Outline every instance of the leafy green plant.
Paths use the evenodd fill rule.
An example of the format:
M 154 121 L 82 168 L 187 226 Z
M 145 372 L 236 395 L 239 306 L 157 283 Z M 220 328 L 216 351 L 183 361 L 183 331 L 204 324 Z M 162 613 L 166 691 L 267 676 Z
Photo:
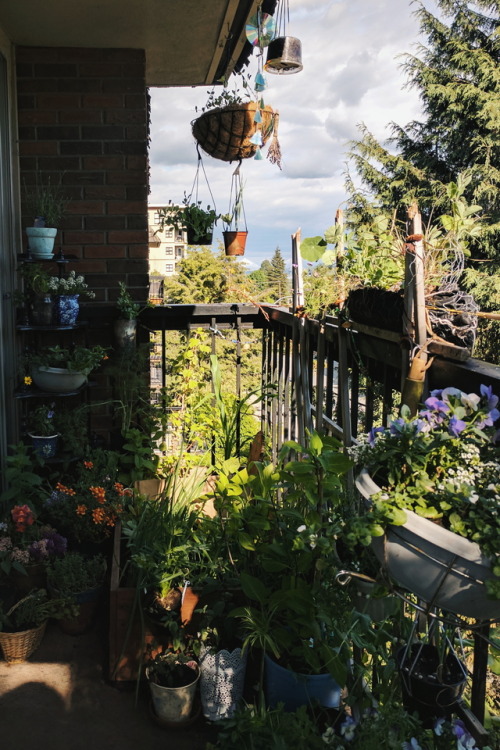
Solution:
M 107 357 L 106 349 L 99 345 L 89 348 L 82 346 L 76 346 L 72 348 L 65 348 L 58 345 L 43 348 L 36 352 L 29 352 L 24 355 L 24 361 L 34 367 L 47 367 L 66 368 L 73 372 L 80 372 L 87 375 L 94 369 L 96 369 Z
M 44 181 L 43 177 L 37 175 L 37 180 L 34 186 L 29 186 L 25 185 L 24 194 L 28 213 L 35 219 L 39 218 L 44 220 L 47 227 L 57 227 L 64 215 L 67 207 L 68 199 L 64 194 L 60 184 L 56 185 L 51 182 L 50 176 Z
M 119 294 L 116 302 L 116 306 L 119 311 L 121 318 L 128 320 L 136 320 L 141 310 L 140 304 L 134 301 L 124 282 L 119 282 Z
M 24 502 L 28 501 L 32 498 L 38 497 L 43 480 L 39 474 L 33 470 L 33 462 L 30 456 L 28 446 L 21 442 L 9 447 L 10 452 L 6 459 L 6 463 L 5 478 L 7 487 L 0 495 L 0 503 L 3 510 L 13 501 L 20 501 Z
M 52 436 L 58 433 L 57 420 L 55 410 L 55 403 L 49 404 L 41 404 L 29 413 L 28 418 L 28 426 L 29 432 L 36 436 Z
M 48 572 L 48 583 L 61 596 L 66 597 L 95 588 L 102 585 L 106 571 L 106 562 L 104 556 L 100 554 L 87 557 L 76 551 L 69 551 L 62 557 L 52 560 Z
M 18 600 L 7 609 L 4 601 L 0 603 L 0 630 L 6 632 L 17 632 L 37 627 L 49 618 L 61 618 L 73 613 L 73 608 L 70 602 L 65 598 L 49 599 L 45 589 L 35 589 L 26 596 Z
M 192 656 L 186 654 L 167 651 L 158 655 L 147 664 L 147 673 L 149 680 L 159 685 L 172 688 L 185 686 L 191 684 L 196 678 L 199 673 L 199 666 Z
M 175 205 L 170 202 L 167 206 L 159 210 L 161 231 L 166 226 L 171 226 L 178 231 L 186 230 L 191 235 L 190 239 L 194 245 L 213 233 L 213 228 L 220 216 L 215 209 L 208 205 L 202 209 L 202 201 L 191 202 L 191 196 L 184 195 L 182 206 Z

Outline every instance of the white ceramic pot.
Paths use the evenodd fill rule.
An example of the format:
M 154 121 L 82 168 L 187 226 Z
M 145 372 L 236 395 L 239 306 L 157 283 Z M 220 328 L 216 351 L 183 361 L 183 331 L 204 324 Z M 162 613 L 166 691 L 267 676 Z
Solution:
M 33 258 L 38 260 L 49 259 L 53 257 L 53 253 L 55 240 L 58 231 L 56 228 L 42 227 L 28 227 L 25 229 L 28 239 L 28 243 L 30 252 Z
M 39 367 L 32 370 L 32 377 L 35 385 L 43 391 L 50 392 L 69 393 L 77 390 L 87 381 L 87 376 L 82 373 L 69 370 L 65 368 Z
M 118 347 L 123 349 L 135 346 L 137 322 L 136 320 L 119 319 L 115 321 L 114 328 L 115 339 Z
M 444 528 L 437 524 L 410 511 L 406 511 L 408 521 L 402 526 L 390 526 L 384 536 L 373 538 L 371 546 L 378 559 L 393 579 L 403 588 L 413 593 L 427 603 L 456 614 L 477 619 L 500 619 L 500 600 L 487 598 L 485 581 L 494 578 L 489 559 L 482 554 L 479 545 Z M 367 499 L 381 490 L 364 469 L 356 479 L 356 485 L 362 496 Z

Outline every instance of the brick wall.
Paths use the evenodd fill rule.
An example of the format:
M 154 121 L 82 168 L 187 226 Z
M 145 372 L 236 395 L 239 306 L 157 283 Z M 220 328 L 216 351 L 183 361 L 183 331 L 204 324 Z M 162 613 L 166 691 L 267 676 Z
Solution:
M 114 343 L 112 325 L 116 315 L 115 301 L 119 290 L 118 281 L 125 281 L 133 297 L 142 303 L 148 296 L 148 240 L 147 217 L 148 175 L 148 98 L 145 80 L 145 56 L 142 50 L 118 49 L 80 49 L 19 47 L 16 52 L 21 185 L 29 186 L 50 179 L 51 184 L 60 184 L 69 201 L 56 242 L 55 250 L 78 257 L 78 262 L 68 266 L 83 274 L 91 289 L 95 291 L 95 300 L 83 303 L 80 317 L 90 321 L 85 334 L 89 345 L 97 343 L 112 347 Z M 113 383 L 103 371 L 92 375 L 98 386 L 92 390 L 92 429 L 107 438 L 113 422 L 110 400 L 114 395 Z M 33 224 L 33 217 L 26 214 L 26 201 L 22 201 L 23 227 Z M 26 237 L 23 232 L 23 249 L 27 248 Z M 103 401 L 109 405 L 94 406 Z
M 83 274 L 96 295 L 94 304 L 114 302 L 118 292 L 118 281 L 125 281 L 136 299 L 147 299 L 148 245 L 147 224 L 148 167 L 147 156 L 147 115 L 148 103 L 145 79 L 145 56 L 142 50 L 118 49 L 76 49 L 19 47 L 16 51 L 21 185 L 34 185 L 38 174 L 56 184 L 59 180 L 69 201 L 56 246 L 62 246 L 63 252 L 79 257 L 75 269 Z M 27 207 L 23 205 L 23 227 L 32 224 L 32 217 L 24 215 Z

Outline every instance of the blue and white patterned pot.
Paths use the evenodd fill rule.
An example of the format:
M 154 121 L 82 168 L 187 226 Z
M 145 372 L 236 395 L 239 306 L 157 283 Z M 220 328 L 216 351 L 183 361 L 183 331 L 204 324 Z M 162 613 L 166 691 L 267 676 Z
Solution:
M 59 295 L 55 297 L 54 308 L 54 316 L 55 320 L 58 325 L 74 325 L 76 324 L 79 312 L 79 295 Z
M 56 455 L 58 446 L 59 434 L 56 434 L 52 436 L 39 436 L 29 433 L 34 451 L 40 458 L 45 459 L 51 458 Z

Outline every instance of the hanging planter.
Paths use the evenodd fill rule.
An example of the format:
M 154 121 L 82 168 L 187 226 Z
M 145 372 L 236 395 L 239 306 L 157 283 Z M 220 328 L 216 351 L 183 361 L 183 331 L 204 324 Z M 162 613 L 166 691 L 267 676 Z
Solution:
M 243 256 L 245 251 L 246 242 L 248 234 L 248 231 L 223 231 L 223 238 L 226 256 Z
M 243 185 L 241 180 L 240 165 L 233 171 L 230 198 L 230 206 L 229 213 L 221 216 L 224 226 L 223 237 L 226 256 L 240 256 L 244 255 L 248 232 L 246 224 L 246 219 L 243 202 Z M 241 218 L 243 216 L 244 230 L 239 227 Z
M 192 133 L 198 144 L 206 153 L 214 158 L 229 162 L 250 158 L 255 155 L 259 147 L 265 145 L 269 138 L 277 128 L 279 118 L 279 114 L 269 106 L 261 106 L 262 102 L 253 101 L 244 103 L 236 103 L 206 111 L 192 123 Z M 261 143 L 252 142 L 252 138 L 257 133 L 261 133 Z
M 340 707 L 341 688 L 329 673 L 319 674 L 302 674 L 295 672 L 280 665 L 266 654 L 265 659 L 265 688 L 267 705 L 274 709 L 279 703 L 283 703 L 286 711 L 294 711 L 302 705 L 309 705 L 314 699 L 322 706 L 329 708 L 336 708 Z
M 485 582 L 494 578 L 490 560 L 482 554 L 479 545 L 409 510 L 405 510 L 408 521 L 402 526 L 390 525 L 383 537 L 373 537 L 371 545 L 374 553 L 392 578 L 405 589 L 412 592 L 425 602 L 462 616 L 487 620 L 500 618 L 500 600 L 488 598 Z M 373 495 L 382 491 L 364 469 L 356 479 L 356 485 L 362 496 L 368 500 Z
M 267 58 L 264 68 L 267 72 L 276 74 L 285 75 L 293 74 L 299 72 L 303 69 L 302 60 L 302 56 L 301 41 L 297 38 L 289 36 L 283 36 L 274 39 L 268 47 Z

